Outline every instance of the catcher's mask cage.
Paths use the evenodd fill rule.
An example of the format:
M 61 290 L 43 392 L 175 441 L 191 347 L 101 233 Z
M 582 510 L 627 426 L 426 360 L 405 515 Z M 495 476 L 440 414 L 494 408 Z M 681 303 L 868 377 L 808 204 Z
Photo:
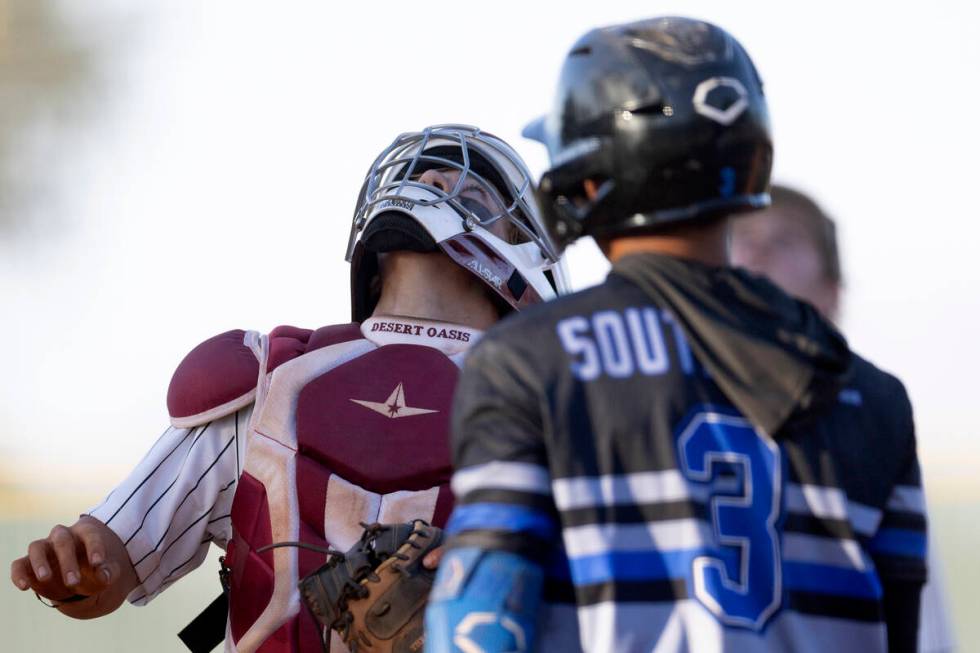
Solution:
M 566 273 L 558 251 L 542 221 L 534 195 L 531 175 L 521 158 L 506 142 L 473 126 L 446 124 L 401 134 L 374 161 L 365 178 L 354 213 L 346 257 L 351 264 L 352 318 L 361 322 L 372 314 L 379 295 L 378 254 L 394 250 L 441 251 L 488 286 L 503 313 L 555 297 L 568 289 Z M 459 173 L 449 190 L 421 182 L 420 176 L 432 169 Z M 495 208 L 491 210 L 465 193 L 475 185 Z M 506 224 L 507 238 L 494 233 L 493 226 L 502 221 Z

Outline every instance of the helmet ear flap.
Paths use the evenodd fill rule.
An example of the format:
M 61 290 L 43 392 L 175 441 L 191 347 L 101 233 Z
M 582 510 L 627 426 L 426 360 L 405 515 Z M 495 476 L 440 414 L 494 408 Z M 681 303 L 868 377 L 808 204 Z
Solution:
M 544 220 L 552 238 L 562 250 L 589 230 L 593 222 L 611 210 L 609 203 L 616 198 L 613 192 L 617 182 L 608 176 L 604 162 L 609 154 L 608 150 L 589 156 L 582 156 L 545 172 L 541 179 L 535 192 Z

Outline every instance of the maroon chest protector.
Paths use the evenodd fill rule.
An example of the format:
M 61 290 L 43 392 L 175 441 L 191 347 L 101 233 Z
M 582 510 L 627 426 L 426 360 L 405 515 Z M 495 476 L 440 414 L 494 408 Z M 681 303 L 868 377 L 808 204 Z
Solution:
M 295 566 L 285 566 L 272 550 L 255 551 L 279 539 L 273 533 L 291 532 L 300 542 L 346 550 L 361 532 L 360 521 L 403 521 L 418 517 L 442 527 L 451 513 L 449 429 L 450 408 L 459 368 L 443 352 L 427 346 L 398 344 L 377 347 L 363 340 L 357 324 L 308 331 L 282 326 L 270 333 L 266 368 L 259 384 L 267 383 L 267 395 L 260 393 L 256 413 L 263 411 L 265 404 L 290 407 L 282 430 L 289 438 L 260 432 L 266 422 L 253 416 L 254 429 L 232 508 L 233 537 L 226 559 L 231 569 L 229 633 L 242 650 L 270 652 L 321 651 L 322 633 L 304 608 L 297 611 L 296 581 L 325 563 L 325 555 L 301 548 L 286 553 L 297 556 Z M 280 459 L 291 458 L 282 475 L 263 457 L 270 450 Z M 269 633 L 256 648 L 251 643 L 262 628 Z M 286 601 L 283 587 L 287 582 L 291 593 Z M 288 493 L 288 509 L 281 504 Z
M 371 491 L 384 494 L 402 490 L 424 490 L 432 487 L 433 481 L 447 482 L 452 474 L 448 436 L 450 411 L 458 367 L 443 354 L 432 348 L 413 345 L 388 345 L 368 353 L 317 378 L 300 392 L 297 410 L 297 429 L 300 455 Z

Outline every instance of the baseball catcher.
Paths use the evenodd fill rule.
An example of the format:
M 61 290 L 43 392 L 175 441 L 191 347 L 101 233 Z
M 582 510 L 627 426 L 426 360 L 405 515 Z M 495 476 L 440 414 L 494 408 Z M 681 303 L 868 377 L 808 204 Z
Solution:
M 12 565 L 12 580 L 20 589 L 34 589 L 70 617 L 92 618 L 116 609 L 125 599 L 142 606 L 201 563 L 212 542 L 225 550 L 222 573 L 226 591 L 182 637 L 195 650 L 209 650 L 224 637 L 226 651 L 250 652 L 345 651 L 367 640 L 413 651 L 407 611 L 421 599 L 387 597 L 390 615 L 367 612 L 359 623 L 355 584 L 376 596 L 376 578 L 394 581 L 394 594 L 428 579 L 405 550 L 391 552 L 382 545 L 400 528 L 373 533 L 367 541 L 375 558 L 384 552 L 386 560 L 365 577 L 364 524 L 417 524 L 406 541 L 412 553 L 427 553 L 437 538 L 415 519 L 442 527 L 452 508 L 448 422 L 459 366 L 484 329 L 505 315 L 551 298 L 565 288 L 564 271 L 539 215 L 527 166 L 505 142 L 472 126 L 444 125 L 400 135 L 371 165 L 356 204 L 347 253 L 351 266 L 353 323 L 309 329 L 282 325 L 267 333 L 234 329 L 204 341 L 189 353 L 174 373 L 166 398 L 172 423 L 128 478 L 72 527 L 58 526 Z M 322 588 L 330 589 L 316 612 L 302 609 L 299 581 L 310 575 Z M 318 571 L 326 562 L 330 569 L 351 571 L 342 584 L 331 586 Z M 363 552 L 341 558 L 326 551 L 347 551 L 360 542 Z

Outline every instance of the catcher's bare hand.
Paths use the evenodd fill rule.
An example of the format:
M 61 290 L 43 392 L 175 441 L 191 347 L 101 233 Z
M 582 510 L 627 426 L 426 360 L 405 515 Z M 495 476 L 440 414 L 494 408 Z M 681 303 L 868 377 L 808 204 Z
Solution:
M 71 527 L 56 525 L 46 538 L 34 541 L 28 546 L 28 555 L 11 562 L 11 581 L 22 591 L 32 589 L 39 595 L 52 601 L 62 613 L 77 618 L 91 618 L 101 616 L 115 610 L 138 583 L 138 579 L 123 543 L 115 533 L 99 520 L 84 515 Z M 63 603 L 59 602 L 82 594 L 89 598 Z

